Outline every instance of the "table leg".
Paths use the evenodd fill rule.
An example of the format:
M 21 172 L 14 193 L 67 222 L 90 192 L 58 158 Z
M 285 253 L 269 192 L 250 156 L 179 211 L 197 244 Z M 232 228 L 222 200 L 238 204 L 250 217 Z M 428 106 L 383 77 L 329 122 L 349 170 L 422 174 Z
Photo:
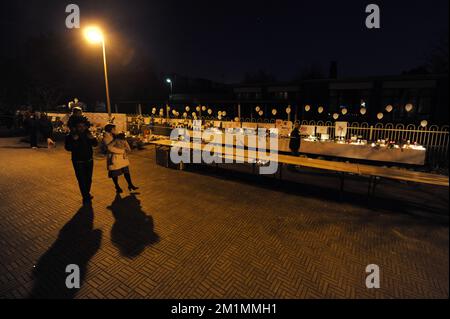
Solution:
M 372 196 L 371 195 L 373 180 L 373 176 L 370 176 L 369 180 L 368 191 L 368 197 Z
M 377 178 L 375 175 L 373 179 L 372 192 L 372 197 L 375 193 L 375 192 L 377 184 Z
M 340 200 L 343 200 L 344 194 L 344 187 L 345 175 L 346 174 L 342 173 L 340 175 Z

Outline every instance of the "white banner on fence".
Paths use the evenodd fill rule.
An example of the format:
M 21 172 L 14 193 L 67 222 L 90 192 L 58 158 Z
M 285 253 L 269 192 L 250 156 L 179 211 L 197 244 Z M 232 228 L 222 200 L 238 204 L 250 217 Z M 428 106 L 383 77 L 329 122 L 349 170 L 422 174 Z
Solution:
M 335 135 L 336 137 L 340 137 L 345 138 L 347 134 L 347 132 L 348 122 L 336 122 L 335 125 Z

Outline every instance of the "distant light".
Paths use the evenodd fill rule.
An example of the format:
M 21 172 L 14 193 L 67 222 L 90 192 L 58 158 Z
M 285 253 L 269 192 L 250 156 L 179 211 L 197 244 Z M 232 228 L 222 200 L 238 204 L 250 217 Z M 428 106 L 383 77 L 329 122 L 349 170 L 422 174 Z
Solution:
M 169 78 L 167 78 L 166 81 L 168 83 L 172 83 L 172 80 Z
M 100 28 L 93 26 L 89 27 L 88 27 L 84 30 L 84 34 L 87 40 L 92 43 L 98 43 L 102 42 L 104 38 L 103 35 L 103 34 Z

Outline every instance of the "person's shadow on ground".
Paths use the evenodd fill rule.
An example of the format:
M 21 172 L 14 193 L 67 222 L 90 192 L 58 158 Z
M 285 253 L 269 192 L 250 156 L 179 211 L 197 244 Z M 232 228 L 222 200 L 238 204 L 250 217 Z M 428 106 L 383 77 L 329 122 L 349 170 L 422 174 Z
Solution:
M 69 289 L 66 285 L 66 278 L 74 272 L 66 273 L 66 267 L 71 264 L 78 265 L 80 272 L 80 284 L 81 286 L 86 275 L 88 263 L 100 247 L 102 236 L 102 231 L 98 229 L 93 230 L 93 222 L 94 216 L 92 207 L 85 206 L 80 208 L 73 218 L 61 229 L 58 238 L 50 248 L 39 260 L 33 271 L 34 283 L 32 290 L 29 297 L 34 298 L 69 299 L 73 298 L 80 289 Z
M 136 257 L 142 253 L 147 246 L 157 243 L 159 241 L 159 237 L 154 231 L 154 227 L 153 218 L 142 211 L 140 200 L 136 196 L 135 194 L 130 194 L 129 196 L 122 198 L 118 194 L 115 198 L 113 202 L 108 208 L 112 211 L 115 221 L 111 231 L 111 239 L 113 244 L 117 246 L 122 256 L 130 258 Z

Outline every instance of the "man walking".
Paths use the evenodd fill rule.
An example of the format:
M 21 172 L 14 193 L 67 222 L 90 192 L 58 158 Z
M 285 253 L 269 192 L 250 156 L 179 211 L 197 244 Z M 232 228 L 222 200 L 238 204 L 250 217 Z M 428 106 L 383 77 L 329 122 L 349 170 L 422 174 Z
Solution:
M 66 136 L 65 143 L 65 150 L 72 152 L 72 161 L 76 176 L 83 199 L 83 205 L 89 205 L 93 198 L 90 193 L 92 181 L 93 167 L 93 146 L 97 146 L 98 142 L 97 140 L 88 129 L 89 123 L 83 118 L 81 117 L 73 120 L 73 130 Z

